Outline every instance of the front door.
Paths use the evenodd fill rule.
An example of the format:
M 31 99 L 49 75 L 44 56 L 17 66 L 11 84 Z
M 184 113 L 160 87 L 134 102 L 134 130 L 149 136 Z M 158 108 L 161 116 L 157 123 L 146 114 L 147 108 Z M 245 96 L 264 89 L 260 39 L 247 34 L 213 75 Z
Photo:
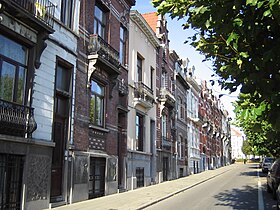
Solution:
M 163 181 L 167 181 L 168 179 L 168 157 L 163 157 Z
M 55 147 L 53 151 L 52 165 L 51 174 L 51 196 L 52 202 L 58 201 L 62 199 L 62 190 L 63 166 L 64 158 L 65 142 L 65 138 L 64 134 L 65 126 L 64 120 L 56 116 L 56 118 L 54 124 L 54 137 Z
M 94 157 L 90 159 L 90 166 L 89 185 L 89 199 L 104 196 L 105 194 L 105 175 L 106 159 L 104 158 L 100 158 Z

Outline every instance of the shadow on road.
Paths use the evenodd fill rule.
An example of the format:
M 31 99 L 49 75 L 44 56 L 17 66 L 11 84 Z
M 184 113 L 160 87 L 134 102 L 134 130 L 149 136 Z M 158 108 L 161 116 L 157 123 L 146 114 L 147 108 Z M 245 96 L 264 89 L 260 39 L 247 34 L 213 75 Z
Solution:
M 229 206 L 233 208 L 234 209 L 244 209 L 242 210 L 249 209 L 256 209 L 256 206 L 258 206 L 258 201 L 257 197 L 255 197 L 258 193 L 258 189 L 257 187 L 245 186 L 244 188 L 240 189 L 233 189 L 229 191 L 222 192 L 215 196 L 216 199 L 218 199 L 219 203 L 216 204 L 216 206 Z M 251 199 L 253 197 L 256 199 Z
M 258 187 L 257 182 L 254 187 L 250 186 L 244 186 L 241 188 L 236 188 L 222 192 L 214 196 L 218 201 L 219 202 L 214 205 L 221 207 L 230 207 L 233 209 L 241 209 L 245 210 L 256 209 L 257 206 L 258 208 Z M 266 186 L 266 178 L 264 178 L 268 175 L 265 173 L 259 172 L 259 176 L 261 180 L 262 186 L 262 193 L 263 197 L 264 209 L 268 210 L 272 210 L 274 209 L 276 210 L 276 201 L 272 199 L 272 198 L 271 194 L 267 193 Z M 252 171 L 245 171 L 240 173 L 240 176 L 243 176 L 258 177 L 258 170 L 254 170 Z

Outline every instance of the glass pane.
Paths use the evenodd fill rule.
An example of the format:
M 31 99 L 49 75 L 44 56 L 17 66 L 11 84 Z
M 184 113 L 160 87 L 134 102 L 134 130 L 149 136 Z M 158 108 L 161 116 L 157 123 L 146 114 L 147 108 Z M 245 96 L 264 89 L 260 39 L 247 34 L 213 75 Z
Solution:
M 96 98 L 96 114 L 97 112 L 96 119 L 96 124 L 100 126 L 102 126 L 103 109 L 102 104 L 102 99 L 98 98 Z
M 120 29 L 120 40 L 124 41 L 124 30 L 121 26 Z
M 1 54 L 20 63 L 25 65 L 27 61 L 27 48 L 5 37 L 1 35 L 0 36 L 0 54 Z
M 98 84 L 94 81 L 91 81 L 91 91 L 92 93 L 96 93 L 100 95 L 103 95 L 104 93 L 103 89 L 105 89 L 103 87 Z
M 95 112 L 96 114 L 95 110 L 95 106 L 96 102 L 95 101 L 95 97 L 93 96 L 91 97 L 90 106 L 90 122 L 94 123 L 95 121 Z
M 97 20 L 94 20 L 94 28 L 93 32 L 94 34 L 98 34 L 98 30 L 97 32 L 98 26 L 97 28 L 98 24 Z
M 68 100 L 66 100 L 62 98 L 57 98 L 57 114 L 61 115 L 62 116 L 67 116 L 68 104 Z
M 62 90 L 68 92 L 70 91 L 70 73 L 69 75 L 70 71 L 69 70 L 64 68 L 60 66 L 57 67 L 56 84 L 56 89 Z
M 95 19 L 97 19 L 101 22 L 103 22 L 104 18 L 103 16 L 104 16 L 102 11 L 99 7 L 95 6 L 95 10 L 94 13 Z
M 17 102 L 21 104 L 23 104 L 24 98 L 25 89 L 26 77 L 26 69 L 22 67 L 19 67 L 18 85 L 17 94 L 16 102 Z
M 13 101 L 13 94 L 14 90 L 15 80 L 16 67 L 13 65 L 6 62 L 3 62 L 1 70 L 0 81 L 0 98 L 9 101 Z

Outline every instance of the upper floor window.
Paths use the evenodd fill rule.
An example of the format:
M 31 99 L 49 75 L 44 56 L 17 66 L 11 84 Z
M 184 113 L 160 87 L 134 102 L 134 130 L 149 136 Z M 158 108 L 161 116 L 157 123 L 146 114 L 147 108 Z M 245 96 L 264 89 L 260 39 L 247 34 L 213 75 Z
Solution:
M 98 34 L 100 37 L 104 39 L 105 37 L 106 20 L 106 13 L 97 5 L 95 5 L 94 12 L 94 34 Z
M 167 73 L 166 72 L 162 72 L 161 83 L 161 87 L 163 88 L 167 88 L 168 87 L 167 80 Z
M 73 0 L 62 0 L 61 3 L 61 20 L 66 26 L 70 28 L 72 27 L 73 11 Z
M 183 100 L 180 98 L 180 118 L 183 119 L 184 119 L 184 115 L 185 113 Z
M 98 126 L 103 126 L 104 124 L 104 90 L 105 88 L 101 85 L 94 81 L 91 81 L 91 92 L 90 111 L 90 122 Z
M 11 40 L 4 36 L 0 35 L 0 99 L 18 103 L 20 104 L 24 104 L 25 91 L 26 87 L 27 66 L 28 54 L 28 49 L 24 46 Z
M 137 59 L 137 65 L 136 80 L 137 82 L 141 82 L 142 80 L 142 70 L 143 72 L 142 66 L 143 60 L 138 54 Z
M 181 159 L 183 156 L 183 138 L 180 134 L 179 138 L 178 147 L 178 157 Z
M 150 80 L 151 90 L 153 90 L 154 82 L 154 73 L 155 71 L 153 67 L 151 67 L 150 72 Z
M 167 136 L 167 119 L 165 114 L 163 114 L 162 117 L 162 137 L 166 138 Z
M 144 139 L 144 118 L 141 114 L 137 113 L 136 116 L 136 123 L 135 121 L 136 127 L 136 150 L 139 151 L 143 151 Z
M 124 27 L 122 25 L 120 28 L 120 49 L 119 53 L 120 59 L 121 64 L 125 64 L 126 47 L 126 31 Z

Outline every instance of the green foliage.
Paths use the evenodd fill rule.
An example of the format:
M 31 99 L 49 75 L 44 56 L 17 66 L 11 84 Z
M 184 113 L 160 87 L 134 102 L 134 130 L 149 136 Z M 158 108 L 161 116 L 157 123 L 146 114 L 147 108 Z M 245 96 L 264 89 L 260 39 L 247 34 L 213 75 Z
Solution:
M 243 142 L 242 149 L 243 154 L 247 155 L 245 156 L 250 155 L 254 155 L 252 146 L 251 146 L 249 141 L 248 140 L 244 140 Z
M 205 55 L 205 59 L 213 61 L 213 69 L 219 77 L 218 82 L 222 88 L 232 92 L 236 91 L 238 87 L 241 87 L 241 92 L 240 99 L 236 104 L 237 125 L 242 127 L 250 143 L 253 152 L 257 155 L 269 155 L 277 156 L 280 152 L 280 84 L 280 5 L 279 0 L 215 0 L 152 0 L 153 5 L 157 8 L 159 13 L 164 14 L 169 14 L 173 18 L 184 19 L 185 23 L 182 27 L 186 29 L 190 27 L 196 32 L 193 36 L 188 38 L 191 44 L 201 53 Z
M 192 45 L 200 52 L 205 55 L 206 60 L 212 60 L 214 70 L 220 78 L 217 82 L 224 88 L 233 92 L 240 86 L 243 94 L 250 94 L 249 102 L 255 105 L 254 109 L 250 111 L 243 110 L 243 114 L 250 115 L 255 113 L 262 121 L 266 121 L 272 126 L 275 131 L 280 131 L 280 76 L 279 72 L 280 66 L 280 5 L 278 0 L 219 0 L 215 1 L 209 0 L 152 0 L 153 5 L 157 8 L 159 13 L 164 14 L 170 14 L 171 17 L 180 19 L 184 18 L 185 22 L 182 29 L 193 28 L 196 32 L 193 36 L 188 38 Z M 257 114 L 263 112 L 262 116 Z
M 238 101 L 234 103 L 235 109 L 236 119 L 235 124 L 240 127 L 242 127 L 245 134 L 247 138 L 244 155 L 248 153 L 245 153 L 251 150 L 253 155 L 272 156 L 278 157 L 280 153 L 280 132 L 275 130 L 266 120 L 263 120 L 263 117 L 269 108 L 267 103 L 262 103 L 258 106 L 251 102 L 251 94 L 240 94 Z

